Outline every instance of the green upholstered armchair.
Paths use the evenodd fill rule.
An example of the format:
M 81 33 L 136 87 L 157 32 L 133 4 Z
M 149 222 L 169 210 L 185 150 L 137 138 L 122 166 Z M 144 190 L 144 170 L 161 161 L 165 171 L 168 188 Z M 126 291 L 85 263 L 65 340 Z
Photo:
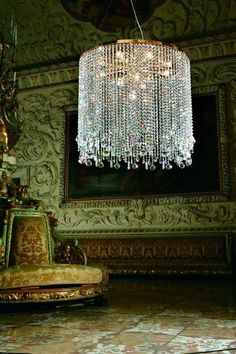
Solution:
M 108 270 L 104 267 L 93 267 L 87 266 L 86 255 L 76 242 L 72 241 L 65 242 L 58 240 L 59 236 L 55 229 L 55 220 L 51 213 L 33 208 L 27 208 L 16 208 L 1 209 L 0 262 L 0 303 L 32 303 L 62 301 L 74 300 L 101 299 L 108 288 Z

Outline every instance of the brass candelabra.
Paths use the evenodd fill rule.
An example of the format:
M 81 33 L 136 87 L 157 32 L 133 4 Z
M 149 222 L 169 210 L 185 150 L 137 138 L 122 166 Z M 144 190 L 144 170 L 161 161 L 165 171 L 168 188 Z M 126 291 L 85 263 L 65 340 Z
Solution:
M 9 45 L 4 39 L 2 35 L 0 38 L 0 205 L 3 200 L 8 200 L 10 197 L 14 199 L 14 184 L 11 177 L 12 174 L 16 168 L 16 157 L 9 151 L 14 147 L 20 136 L 21 131 L 20 122 L 18 115 L 18 108 L 16 96 L 17 87 L 16 72 L 14 69 L 15 42 L 15 36 L 12 37 L 13 41 L 12 45 Z
M 16 88 L 16 72 L 13 70 L 14 60 L 13 54 L 11 54 L 10 46 L 7 43 L 6 45 L 2 39 L 0 42 L 0 146 L 2 152 L 7 152 L 16 144 L 16 140 L 19 136 L 20 130 L 19 121 L 17 111 Z

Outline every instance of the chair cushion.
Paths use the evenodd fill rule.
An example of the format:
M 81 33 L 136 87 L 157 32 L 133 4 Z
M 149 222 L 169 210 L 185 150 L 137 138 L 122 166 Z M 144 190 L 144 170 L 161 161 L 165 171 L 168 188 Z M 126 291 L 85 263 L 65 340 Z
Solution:
M 89 266 L 100 269 L 102 273 L 102 282 L 104 283 L 108 283 L 109 281 L 109 269 L 105 266 L 103 264 L 95 263 L 89 263 Z
M 34 265 L 18 265 L 10 267 L 0 271 L 0 289 L 20 288 L 27 287 L 49 286 L 53 285 L 86 284 L 99 284 L 102 280 L 102 272 L 100 269 L 93 267 L 81 265 L 67 264 L 52 264 L 38 265 L 32 264 Z

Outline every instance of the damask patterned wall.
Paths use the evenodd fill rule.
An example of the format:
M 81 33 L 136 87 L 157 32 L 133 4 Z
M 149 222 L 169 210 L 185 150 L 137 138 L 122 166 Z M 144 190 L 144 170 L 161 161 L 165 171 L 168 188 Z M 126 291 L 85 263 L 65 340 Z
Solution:
M 107 33 L 96 30 L 91 24 L 79 22 L 68 15 L 58 1 L 15 0 L 15 5 L 18 12 L 19 40 L 17 59 L 19 86 L 20 115 L 23 125 L 23 134 L 15 150 L 18 157 L 18 169 L 16 173 L 25 183 L 29 183 L 32 197 L 43 200 L 48 209 L 52 210 L 59 217 L 61 232 L 67 237 L 73 236 L 85 239 L 127 237 L 133 236 L 146 238 L 174 234 L 215 234 L 235 232 L 236 210 L 236 45 L 235 1 L 231 0 L 223 1 L 218 0 L 182 1 L 171 0 L 166 1 L 154 11 L 153 15 L 143 26 L 146 38 L 163 39 L 174 42 L 183 47 L 192 60 L 192 85 L 203 90 L 213 85 L 223 87 L 226 93 L 225 108 L 225 116 L 227 135 L 222 135 L 221 142 L 227 149 L 227 155 L 222 157 L 229 162 L 230 197 L 219 200 L 207 197 L 198 202 L 190 196 L 187 201 L 182 197 L 158 199 L 145 199 L 86 202 L 63 204 L 64 144 L 65 111 L 77 104 L 77 64 L 79 54 L 96 43 L 124 37 L 133 37 L 132 29 L 128 28 L 111 33 Z M 7 6 L 3 9 L 0 4 L 0 11 L 7 13 Z

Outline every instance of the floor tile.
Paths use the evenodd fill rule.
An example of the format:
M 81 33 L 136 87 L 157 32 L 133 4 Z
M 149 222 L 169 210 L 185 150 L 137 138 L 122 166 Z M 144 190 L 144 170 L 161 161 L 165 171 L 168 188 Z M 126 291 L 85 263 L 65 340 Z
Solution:
M 232 280 L 222 281 L 222 279 L 166 279 L 143 277 L 111 279 L 112 286 L 108 296 L 108 306 L 100 308 L 90 304 L 85 305 L 80 303 L 71 305 L 67 304 L 63 306 L 47 306 L 36 309 L 23 308 L 11 310 L 0 309 L 0 352 L 8 353 L 37 354 L 43 353 L 52 354 L 116 354 L 120 353 L 145 354 L 166 354 L 215 353 L 236 354 L 236 282 Z

